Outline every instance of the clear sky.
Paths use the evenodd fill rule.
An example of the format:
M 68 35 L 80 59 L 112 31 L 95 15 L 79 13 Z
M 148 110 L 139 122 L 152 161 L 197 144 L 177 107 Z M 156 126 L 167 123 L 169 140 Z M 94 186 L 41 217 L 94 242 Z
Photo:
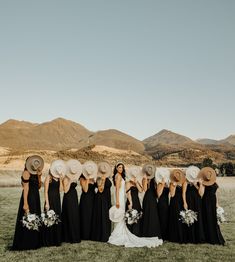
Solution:
M 10 118 L 40 123 L 61 117 L 75 121 L 94 131 L 112 128 L 118 129 L 141 140 L 165 128 L 187 136 L 193 139 L 202 138 L 222 139 L 235 132 L 235 0 L 229 0 L 123 0 L 86 0 L 82 1 L 76 0 L 0 0 L 0 87 L 1 93 L 0 124 Z

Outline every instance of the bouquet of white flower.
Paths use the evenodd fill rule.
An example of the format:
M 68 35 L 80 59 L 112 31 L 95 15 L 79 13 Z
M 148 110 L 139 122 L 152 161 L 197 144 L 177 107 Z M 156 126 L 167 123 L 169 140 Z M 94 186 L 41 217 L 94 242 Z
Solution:
M 21 221 L 22 221 L 23 226 L 30 230 L 35 230 L 39 231 L 39 227 L 41 226 L 41 222 L 39 216 L 38 216 L 35 214 L 28 213 L 24 215 Z
M 127 224 L 131 225 L 138 222 L 138 221 L 142 216 L 142 212 L 139 212 L 135 209 L 129 209 L 131 210 L 127 210 L 125 213 L 124 218 Z
M 183 223 L 188 224 L 186 225 L 191 226 L 196 220 L 197 222 L 197 212 L 193 212 L 195 211 L 188 209 L 190 210 L 186 210 L 180 211 L 180 219 L 182 222 Z
M 59 224 L 57 223 L 61 222 L 58 215 L 57 216 L 54 210 L 49 210 L 47 211 L 42 213 L 41 216 L 41 220 L 44 226 L 45 225 L 46 227 L 50 227 L 54 225 L 55 224 Z
M 219 225 L 227 220 L 225 218 L 224 215 L 224 209 L 221 207 L 217 207 L 217 224 Z

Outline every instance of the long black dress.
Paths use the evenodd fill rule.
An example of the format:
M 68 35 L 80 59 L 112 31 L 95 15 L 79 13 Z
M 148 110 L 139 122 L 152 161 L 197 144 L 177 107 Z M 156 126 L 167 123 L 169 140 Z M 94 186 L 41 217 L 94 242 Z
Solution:
M 219 225 L 217 223 L 216 201 L 216 191 L 218 187 L 218 186 L 215 182 L 213 185 L 209 186 L 205 186 L 205 191 L 202 200 L 203 221 L 206 240 L 207 243 L 214 244 L 224 245 L 225 242 L 223 237 L 221 233 Z
M 184 210 L 183 205 L 182 191 L 182 187 L 180 186 L 176 186 L 175 193 L 174 197 L 172 197 L 170 198 L 169 217 L 169 241 L 173 242 L 182 243 L 184 242 L 185 238 L 185 230 L 184 225 L 180 220 L 180 211 Z
M 155 180 L 154 178 L 150 180 L 150 185 L 149 187 L 145 193 L 143 201 L 143 207 L 142 228 L 142 236 L 145 237 L 156 237 L 161 238 L 161 232 L 159 216 L 158 211 L 157 201 L 157 197 L 155 187 Z
M 134 186 L 131 186 L 127 192 L 126 192 L 127 194 L 130 190 L 132 201 L 132 209 L 134 209 L 138 211 L 139 212 L 141 212 L 141 206 L 140 201 L 138 195 L 138 188 Z M 138 222 L 131 225 L 127 224 L 129 231 L 135 235 L 140 237 L 141 235 L 141 219 L 139 219 Z M 128 210 L 129 201 L 127 198 L 126 206 L 126 210 Z
M 165 186 L 161 195 L 158 200 L 158 211 L 160 222 L 160 226 L 162 235 L 162 239 L 164 240 L 168 240 L 168 236 L 169 218 L 169 188 L 166 187 Z
M 61 222 L 50 227 L 43 226 L 42 234 L 43 236 L 43 245 L 46 246 L 57 246 L 61 245 L 61 241 L 62 231 Z M 60 189 L 60 181 L 55 181 L 57 180 L 53 179 L 52 180 L 49 184 L 48 193 L 48 197 L 50 209 L 55 211 L 55 213 L 59 216 L 60 222 L 61 220 L 61 205 L 59 187 Z
M 78 200 L 77 191 L 76 189 L 77 183 L 72 182 L 74 183 L 71 183 L 70 188 L 68 192 L 64 194 L 62 206 L 62 212 L 61 216 L 62 224 L 62 239 L 64 242 L 73 243 L 78 243 L 81 241 L 80 228 L 80 218 Z
M 41 245 L 41 239 L 40 232 L 35 230 L 30 230 L 23 226 L 21 221 L 24 214 L 23 206 L 24 204 L 23 192 L 22 191 L 18 212 L 15 230 L 15 233 L 13 243 L 12 250 L 25 250 L 36 249 L 40 247 Z M 28 199 L 29 210 L 31 214 L 35 214 L 39 216 L 40 216 L 41 212 L 40 202 L 38 177 L 39 176 L 30 174 L 30 179 L 26 180 L 21 177 L 23 183 L 29 183 Z
M 188 183 L 187 187 L 186 196 L 186 201 L 189 209 L 194 211 L 197 212 L 197 221 L 196 221 L 190 226 L 186 226 L 185 229 L 185 242 L 188 243 L 204 243 L 205 241 L 205 237 L 203 224 L 202 213 L 202 200 L 198 192 L 198 189 L 192 184 Z
M 112 185 L 111 181 L 107 178 L 106 178 L 103 192 L 102 193 L 98 191 L 95 195 L 94 200 L 94 205 L 93 210 L 94 214 L 92 218 L 92 225 L 91 240 L 105 242 L 107 242 L 111 233 L 111 222 L 109 218 L 109 210 L 111 206 L 111 196 L 110 189 Z M 98 190 L 97 184 L 95 183 L 96 190 Z
M 81 239 L 84 240 L 91 240 L 92 224 L 93 212 L 95 193 L 95 185 L 93 184 L 89 184 L 88 187 L 88 191 L 86 192 L 82 191 L 81 197 L 80 200 L 80 205 L 81 223 Z

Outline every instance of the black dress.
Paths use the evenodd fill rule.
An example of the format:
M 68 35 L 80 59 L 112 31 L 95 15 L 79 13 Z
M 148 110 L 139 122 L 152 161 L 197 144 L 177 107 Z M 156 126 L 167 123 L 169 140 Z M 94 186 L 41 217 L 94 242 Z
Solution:
M 168 240 L 168 236 L 169 216 L 169 188 L 166 187 L 165 186 L 161 195 L 158 200 L 158 211 L 160 222 L 160 226 L 162 235 L 162 239 L 164 240 Z
M 157 237 L 161 238 L 161 232 L 159 216 L 158 211 L 157 201 L 157 197 L 155 187 L 155 182 L 154 178 L 150 180 L 150 185 L 149 187 L 145 193 L 143 201 L 143 207 L 142 228 L 142 236 L 145 237 Z
M 62 206 L 62 212 L 61 216 L 62 224 L 62 239 L 64 242 L 73 243 L 78 243 L 81 241 L 80 230 L 80 222 L 79 209 L 77 191 L 76 189 L 77 183 L 72 182 L 74 183 L 71 183 L 70 188 L 68 192 L 64 194 Z
M 42 232 L 43 238 L 43 245 L 46 246 L 57 246 L 61 245 L 62 238 L 61 240 L 62 230 L 61 223 L 60 221 L 59 223 L 54 225 L 50 227 L 43 226 Z M 57 181 L 53 179 L 52 180 L 49 184 L 48 192 L 48 196 L 50 209 L 55 211 L 56 215 L 58 215 L 60 220 L 61 221 L 61 210 L 60 191 L 59 193 L 60 185 L 60 180 Z
M 182 187 L 180 186 L 176 186 L 175 193 L 174 197 L 172 197 L 170 198 L 169 217 L 169 241 L 173 242 L 182 243 L 184 242 L 185 238 L 185 226 L 180 220 L 180 211 L 184 210 L 183 204 L 182 191 Z
M 36 249 L 40 247 L 41 245 L 41 239 L 40 232 L 35 230 L 30 230 L 23 226 L 21 221 L 24 214 L 23 206 L 24 204 L 23 192 L 22 191 L 18 212 L 15 230 L 15 233 L 13 243 L 12 250 L 25 250 Z M 39 216 L 40 216 L 41 212 L 40 201 L 38 176 L 36 175 L 31 175 L 30 173 L 30 177 L 29 180 L 24 180 L 23 177 L 21 178 L 23 183 L 29 183 L 28 199 L 29 210 L 31 214 L 35 214 Z
M 98 191 L 95 195 L 94 200 L 94 205 L 93 210 L 94 214 L 92 218 L 92 225 L 91 240 L 105 242 L 107 242 L 111 233 L 111 222 L 109 218 L 109 210 L 111 206 L 111 198 L 110 189 L 112 185 L 111 181 L 107 178 L 106 178 L 103 192 L 102 193 Z M 95 184 L 96 190 L 98 190 L 96 182 Z
M 92 224 L 93 212 L 95 193 L 95 185 L 93 184 L 89 184 L 88 187 L 88 191 L 86 192 L 82 191 L 81 197 L 80 200 L 80 205 L 81 223 L 81 239 L 84 240 L 91 240 Z
M 216 201 L 216 191 L 218 187 L 218 186 L 215 182 L 213 185 L 209 186 L 205 186 L 205 191 L 202 200 L 203 221 L 206 240 L 207 243 L 214 244 L 224 245 L 225 242 L 223 237 L 221 233 L 219 225 L 217 223 Z
M 134 209 L 138 211 L 139 212 L 141 212 L 141 206 L 140 201 L 138 195 L 138 188 L 134 186 L 131 186 L 127 192 L 126 192 L 127 194 L 130 190 L 132 201 L 132 209 Z M 130 232 L 140 237 L 141 235 L 141 219 L 139 219 L 138 222 L 131 225 L 127 224 L 127 226 Z M 128 205 L 130 204 L 128 199 L 127 198 L 126 209 L 127 211 L 128 209 Z
M 198 189 L 192 184 L 188 183 L 187 187 L 186 196 L 186 201 L 189 209 L 194 211 L 197 212 L 197 221 L 196 221 L 190 226 L 186 225 L 185 230 L 185 242 L 188 243 L 204 243 L 205 241 L 205 237 L 203 224 L 202 215 L 202 200 L 198 192 Z

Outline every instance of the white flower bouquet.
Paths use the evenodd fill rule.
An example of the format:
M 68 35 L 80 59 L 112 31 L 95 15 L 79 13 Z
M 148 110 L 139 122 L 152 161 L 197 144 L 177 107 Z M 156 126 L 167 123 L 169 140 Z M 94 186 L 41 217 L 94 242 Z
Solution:
M 41 226 L 41 222 L 40 217 L 35 214 L 28 213 L 24 215 L 21 221 L 22 221 L 23 226 L 30 230 L 34 230 L 39 231 L 39 227 Z
M 219 225 L 227 220 L 225 218 L 224 215 L 224 209 L 221 207 L 217 207 L 217 224 Z
M 135 209 L 129 209 L 131 210 L 127 210 L 125 213 L 124 218 L 127 224 L 131 225 L 138 222 L 138 221 L 142 216 L 142 212 L 139 212 Z
M 191 226 L 196 220 L 197 222 L 197 212 L 195 212 L 192 210 L 189 209 L 187 210 L 180 211 L 180 219 L 182 222 L 183 223 L 187 224 L 187 226 Z
M 45 225 L 46 227 L 50 227 L 54 225 L 55 224 L 59 224 L 57 223 L 61 222 L 58 215 L 56 214 L 54 210 L 49 210 L 47 211 L 42 213 L 41 216 L 41 220 L 44 226 Z

